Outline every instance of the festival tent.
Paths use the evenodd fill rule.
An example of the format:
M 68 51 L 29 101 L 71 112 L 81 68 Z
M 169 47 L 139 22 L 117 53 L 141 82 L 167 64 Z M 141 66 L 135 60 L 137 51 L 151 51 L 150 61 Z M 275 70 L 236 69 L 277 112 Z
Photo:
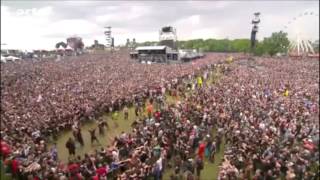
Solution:
M 1 62 L 6 62 L 6 58 L 5 57 L 1 55 Z
M 66 49 L 61 46 L 58 48 L 57 47 L 57 51 L 64 51 Z
M 9 61 L 13 61 L 20 60 L 20 58 L 13 56 L 10 56 L 6 57 L 6 60 Z
M 72 51 L 74 50 L 68 45 L 67 46 L 65 50 Z

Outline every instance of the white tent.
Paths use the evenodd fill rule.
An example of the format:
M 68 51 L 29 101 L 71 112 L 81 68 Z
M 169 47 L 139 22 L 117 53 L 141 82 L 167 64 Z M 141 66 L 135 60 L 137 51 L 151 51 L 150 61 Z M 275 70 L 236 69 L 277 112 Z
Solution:
M 70 51 L 74 50 L 68 45 L 66 48 L 66 50 L 72 50 Z
M 6 57 L 6 60 L 9 61 L 13 61 L 20 60 L 20 58 L 12 56 L 10 56 Z
M 58 48 L 57 49 L 57 50 L 64 51 L 66 49 L 61 46 Z
M 1 62 L 6 62 L 6 58 L 5 57 L 1 55 Z

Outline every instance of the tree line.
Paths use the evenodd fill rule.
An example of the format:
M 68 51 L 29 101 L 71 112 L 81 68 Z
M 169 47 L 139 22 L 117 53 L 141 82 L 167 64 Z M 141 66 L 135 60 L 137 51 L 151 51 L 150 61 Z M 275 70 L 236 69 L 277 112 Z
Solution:
M 251 43 L 250 39 L 236 39 L 232 40 L 228 39 L 197 39 L 182 41 L 178 41 L 178 49 L 196 49 L 203 52 L 240 52 L 249 53 L 253 52 L 256 55 L 263 55 L 267 54 L 272 56 L 278 53 L 287 53 L 288 51 L 290 42 L 287 36 L 287 33 L 281 31 L 272 33 L 270 37 L 266 37 L 261 41 L 257 41 L 255 49 L 251 49 Z M 146 42 L 136 44 L 139 46 L 145 46 L 156 45 L 159 43 L 151 40 Z M 314 44 L 316 52 L 319 48 L 319 41 L 316 41 Z

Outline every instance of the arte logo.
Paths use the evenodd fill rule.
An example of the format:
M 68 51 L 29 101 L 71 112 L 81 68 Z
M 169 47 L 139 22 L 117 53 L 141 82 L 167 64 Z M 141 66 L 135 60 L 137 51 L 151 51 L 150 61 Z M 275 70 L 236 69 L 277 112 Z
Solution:
M 16 14 L 19 16 L 22 16 L 35 15 L 38 13 L 38 9 L 37 8 L 33 8 L 31 9 L 18 9 Z
M 41 8 L 37 8 L 23 9 L 17 9 L 16 14 L 18 16 L 46 16 L 51 14 L 52 12 L 52 7 L 45 7 Z

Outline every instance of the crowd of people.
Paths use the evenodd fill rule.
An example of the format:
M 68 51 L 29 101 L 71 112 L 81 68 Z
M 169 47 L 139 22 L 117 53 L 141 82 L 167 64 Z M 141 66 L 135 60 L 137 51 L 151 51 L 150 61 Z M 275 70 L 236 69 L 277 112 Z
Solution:
M 173 66 L 169 66 L 157 64 L 153 65 L 145 65 L 134 63 L 128 58 L 126 53 L 115 53 L 117 54 L 87 55 L 79 57 L 71 57 L 67 60 L 58 62 L 53 61 L 37 62 L 27 62 L 23 61 L 10 64 L 5 64 L 1 66 L 1 107 L 2 123 L 1 130 L 12 138 L 34 133 L 41 136 L 58 133 L 61 129 L 70 128 L 75 119 L 92 119 L 100 116 L 102 112 L 118 109 L 124 103 L 130 102 L 134 99 L 134 95 L 142 94 L 150 88 L 166 83 L 173 79 L 185 76 L 202 67 L 207 64 L 212 63 L 212 59 L 224 58 L 225 54 L 219 54 L 211 55 L 193 65 L 187 64 Z
M 71 57 L 62 61 L 43 61 L 39 62 L 27 61 L 21 61 L 13 63 L 8 63 L 1 66 L 1 132 L 2 148 L 4 144 L 8 144 L 12 152 L 10 155 L 14 157 L 13 162 L 20 162 L 19 167 L 14 170 L 28 173 L 30 170 L 40 166 L 42 170 L 40 174 L 46 172 L 44 167 L 56 167 L 58 161 L 54 161 L 56 154 L 52 157 L 50 153 L 47 149 L 47 137 L 57 135 L 62 129 L 71 129 L 73 124 L 78 121 L 82 122 L 88 119 L 94 119 L 106 112 L 119 110 L 125 105 L 131 105 L 134 101 L 146 98 L 149 94 L 149 90 L 168 85 L 196 72 L 204 68 L 208 68 L 210 64 L 226 58 L 228 54 L 208 54 L 206 58 L 190 64 L 166 65 L 158 64 L 146 65 L 134 63 L 127 56 L 127 52 L 107 54 L 85 55 L 79 57 Z M 7 158 L 8 153 L 2 153 L 2 157 Z M 233 56 L 243 56 L 238 53 Z
M 215 102 L 219 102 L 223 117 L 219 118 L 219 126 L 225 135 L 227 146 L 223 163 L 219 177 L 221 179 L 276 179 L 282 177 L 286 179 L 315 179 L 319 178 L 319 90 L 319 61 L 308 59 L 295 60 L 288 58 L 275 59 L 269 58 L 262 58 L 255 62 L 246 66 L 235 64 L 233 73 L 227 76 L 217 85 L 212 88 L 213 96 Z M 220 91 L 223 89 L 227 91 Z
M 110 58 L 99 55 L 69 60 L 65 62 L 45 62 L 38 64 L 18 66 L 10 65 L 2 69 L 2 114 L 1 138 L 13 148 L 10 155 L 2 153 L 4 159 L 11 158 L 11 168 L 14 175 L 30 179 L 107 179 L 112 178 L 121 180 L 132 179 L 163 179 L 164 170 L 174 169 L 170 176 L 171 180 L 186 179 L 199 179 L 210 180 L 214 178 L 200 175 L 206 158 L 211 162 L 215 162 L 215 154 L 221 150 L 221 144 L 225 142 L 224 158 L 219 170 L 218 180 L 241 179 L 251 179 L 258 180 L 283 178 L 288 179 L 316 179 L 319 175 L 319 98 L 319 61 L 308 59 L 296 60 L 284 57 L 280 58 L 265 57 L 248 60 L 236 54 L 234 63 L 218 65 L 219 61 L 226 59 L 227 54 L 209 54 L 203 59 L 191 64 L 175 65 L 145 65 L 132 63 L 123 54 L 113 54 Z M 137 108 L 137 120 L 133 123 L 133 132 L 123 132 L 113 140 L 110 146 L 104 147 L 84 157 L 74 156 L 74 152 L 68 151 L 73 156 L 68 164 L 61 164 L 54 149 L 48 150 L 45 138 L 48 134 L 43 129 L 53 129 L 59 124 L 65 124 L 65 128 L 73 128 L 73 124 L 80 124 L 84 120 L 98 117 L 102 112 L 118 110 L 131 105 Z M 224 74 L 213 86 L 203 83 L 218 69 Z M 171 105 L 165 102 L 165 91 L 174 96 L 179 96 L 176 103 Z M 141 116 L 139 107 L 146 107 L 147 116 Z M 70 139 L 67 147 L 74 145 L 74 140 Z M 76 125 L 75 129 L 81 129 L 81 126 Z M 212 129 L 216 129 L 216 133 L 212 134 Z M 96 140 L 91 136 L 92 143 Z

